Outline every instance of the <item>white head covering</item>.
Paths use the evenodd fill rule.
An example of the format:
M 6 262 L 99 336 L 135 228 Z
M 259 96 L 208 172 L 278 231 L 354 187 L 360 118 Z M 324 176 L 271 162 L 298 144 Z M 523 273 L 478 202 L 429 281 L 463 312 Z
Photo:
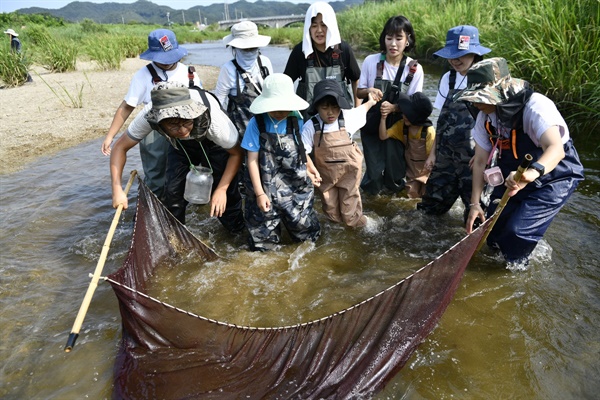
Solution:
M 8 30 L 4 31 L 5 34 L 9 34 L 13 36 L 17 37 L 20 35 L 17 33 L 12 29 L 6 29 Z
M 310 31 L 311 22 L 312 18 L 320 14 L 322 15 L 323 22 L 327 27 L 326 43 L 326 48 L 332 47 L 341 43 L 341 39 L 336 18 L 335 12 L 329 4 L 324 2 L 314 2 L 308 9 L 306 13 L 304 25 L 304 30 L 302 46 L 303 54 L 307 57 L 314 52 Z

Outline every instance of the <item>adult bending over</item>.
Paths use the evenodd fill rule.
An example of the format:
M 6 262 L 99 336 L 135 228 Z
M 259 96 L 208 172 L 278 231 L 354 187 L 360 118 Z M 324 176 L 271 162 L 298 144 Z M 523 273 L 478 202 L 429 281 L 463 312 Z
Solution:
M 199 88 L 190 88 L 178 83 L 163 82 L 158 84 L 151 92 L 151 102 L 139 113 L 113 147 L 110 160 L 113 204 L 115 208 L 122 204 L 127 208 L 127 198 L 122 188 L 121 178 L 126 161 L 128 151 L 154 130 L 167 139 L 170 145 L 166 150 L 168 158 L 164 203 L 171 213 L 181 222 L 185 224 L 185 210 L 188 203 L 183 197 L 186 181 L 186 176 L 190 169 L 190 164 L 210 167 L 213 171 L 213 185 L 210 206 L 210 216 L 216 216 L 229 232 L 240 232 L 244 227 L 241 196 L 238 189 L 238 171 L 242 163 L 243 153 L 239 145 L 237 130 L 212 95 Z
M 476 143 L 473 170 L 471 206 L 466 225 L 467 234 L 471 232 L 476 219 L 484 220 L 485 216 L 480 200 L 484 185 L 484 172 L 492 151 L 496 147 L 500 155 L 497 159 L 511 197 L 486 240 L 490 246 L 499 249 L 507 261 L 513 263 L 525 263 L 552 221 L 583 178 L 583 168 L 572 142 L 567 125 L 553 102 L 542 94 L 534 92 L 524 80 L 511 78 L 505 58 L 492 58 L 473 65 L 467 73 L 467 88 L 457 94 L 456 100 L 470 102 L 479 110 L 472 134 Z M 486 213 L 489 218 L 498 206 L 496 200 L 501 198 L 506 189 L 502 185 L 494 187 Z M 535 162 L 523 173 L 519 182 L 515 182 L 514 175 L 520 162 L 527 153 L 531 154 Z

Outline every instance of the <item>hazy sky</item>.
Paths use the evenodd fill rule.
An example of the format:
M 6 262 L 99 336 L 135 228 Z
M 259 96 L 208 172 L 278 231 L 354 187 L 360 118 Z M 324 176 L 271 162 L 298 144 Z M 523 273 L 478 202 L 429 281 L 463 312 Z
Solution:
M 57 9 L 61 8 L 75 0 L 0 0 L 0 12 L 11 12 L 19 9 L 31 7 L 39 7 L 51 9 Z M 205 6 L 216 3 L 223 3 L 226 1 L 231 5 L 236 0 L 149 0 L 153 3 L 160 5 L 164 5 L 169 6 L 174 9 L 188 9 L 194 6 Z M 79 0 L 95 3 L 105 3 L 109 2 L 120 3 L 133 3 L 137 0 Z M 324 0 L 273 0 L 276 1 L 288 1 L 292 3 L 312 3 Z M 253 2 L 253 0 L 248 1 Z

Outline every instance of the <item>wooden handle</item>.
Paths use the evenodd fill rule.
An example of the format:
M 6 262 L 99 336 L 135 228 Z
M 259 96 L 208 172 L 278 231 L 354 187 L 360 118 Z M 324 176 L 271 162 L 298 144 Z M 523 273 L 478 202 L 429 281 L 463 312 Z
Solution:
M 487 229 L 485 233 L 481 239 L 477 247 L 476 252 L 478 252 L 483 246 L 486 241 L 488 236 L 496 222 L 499 216 L 502 212 L 504 208 L 510 197 L 509 194 L 511 189 L 507 188 L 504 193 L 497 208 Z M 514 180 L 518 183 L 521 179 L 523 172 L 525 172 L 531 163 L 533 158 L 530 154 L 526 154 L 523 159 L 514 176 Z
M 101 254 L 90 283 L 81 305 L 65 347 L 65 352 L 70 352 L 73 348 L 77 339 L 86 314 L 99 281 L 107 256 L 112 239 L 120 218 L 121 213 L 123 209 L 123 204 L 119 204 L 117 208 L 108 233 L 102 248 Z M 137 171 L 133 170 L 125 189 L 125 194 L 128 194 L 137 173 Z

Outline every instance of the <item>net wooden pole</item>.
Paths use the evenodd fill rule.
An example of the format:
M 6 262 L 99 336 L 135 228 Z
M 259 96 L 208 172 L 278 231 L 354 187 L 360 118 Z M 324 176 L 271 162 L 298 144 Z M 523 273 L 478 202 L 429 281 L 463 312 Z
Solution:
M 86 314 L 99 281 L 107 256 L 114 233 L 118 224 L 121 213 L 123 209 L 123 204 L 119 204 L 117 208 L 108 233 L 102 248 L 101 254 L 90 283 L 81 305 L 65 347 L 65 352 L 70 352 L 73 348 L 77 339 Z M 127 195 L 137 174 L 137 170 L 133 170 L 124 191 Z

